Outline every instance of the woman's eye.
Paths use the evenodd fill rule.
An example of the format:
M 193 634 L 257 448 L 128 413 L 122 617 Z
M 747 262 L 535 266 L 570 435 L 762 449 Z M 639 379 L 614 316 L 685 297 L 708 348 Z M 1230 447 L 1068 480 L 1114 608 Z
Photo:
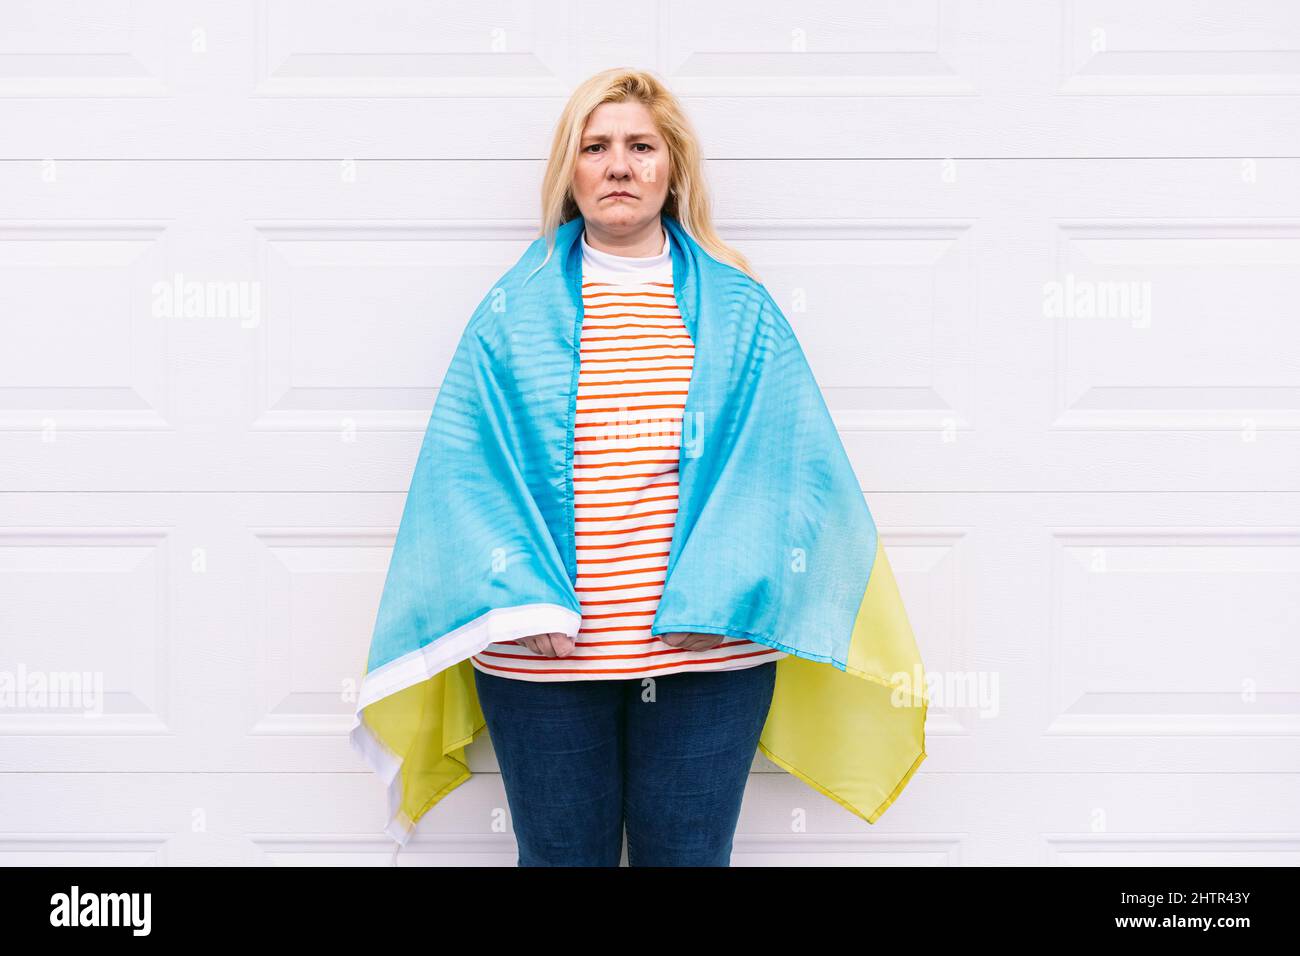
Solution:
M 645 143 L 632 144 L 635 147 L 644 147 L 643 152 L 653 151 L 653 147 L 649 144 Z M 583 150 L 589 152 L 593 150 L 602 149 L 605 144 L 591 144 Z

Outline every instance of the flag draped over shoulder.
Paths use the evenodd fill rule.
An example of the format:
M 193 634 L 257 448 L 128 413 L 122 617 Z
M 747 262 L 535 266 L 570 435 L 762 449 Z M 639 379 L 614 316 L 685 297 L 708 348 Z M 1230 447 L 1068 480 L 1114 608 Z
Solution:
M 677 305 L 696 349 L 682 424 L 678 509 L 663 590 L 651 633 L 698 632 L 745 639 L 785 650 L 759 749 L 776 764 L 872 824 L 892 804 L 925 758 L 925 674 L 898 587 L 861 488 L 800 345 L 765 286 L 712 257 L 667 214 Z M 469 659 L 489 644 L 545 632 L 579 633 L 571 460 L 581 324 L 581 217 L 559 227 L 550 256 L 539 237 L 483 298 L 464 330 L 437 395 L 413 472 L 383 590 L 350 739 L 388 785 L 388 833 L 403 844 L 431 806 L 470 777 L 464 749 L 486 730 Z

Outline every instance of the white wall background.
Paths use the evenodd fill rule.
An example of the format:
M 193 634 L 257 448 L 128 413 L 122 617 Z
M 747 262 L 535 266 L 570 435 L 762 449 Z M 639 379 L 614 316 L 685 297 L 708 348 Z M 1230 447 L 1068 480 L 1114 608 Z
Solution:
M 345 741 L 352 708 L 340 689 L 360 675 L 396 524 L 436 385 L 474 303 L 531 239 L 547 137 L 569 90 L 589 73 L 618 64 L 656 69 L 683 98 L 703 137 L 721 233 L 751 258 L 801 336 L 882 530 L 930 671 L 997 691 L 992 706 L 940 687 L 929 717 L 929 758 L 898 803 L 873 828 L 757 757 L 735 845 L 735 864 L 1300 863 L 1300 109 L 1300 6 L 1285 0 L 969 0 L 606 4 L 602 2 L 4 1 L 0 26 L 0 673 L 97 672 L 104 680 L 101 717 L 30 705 L 0 707 L 0 863 L 389 863 L 381 785 Z M 513 864 L 515 853 L 489 743 L 471 748 L 475 777 L 431 812 L 400 864 Z M 247 283 L 261 294 L 258 318 L 154 316 L 154 286 L 182 274 L 187 281 Z M 1149 316 L 1045 315 L 1044 283 L 1148 282 Z

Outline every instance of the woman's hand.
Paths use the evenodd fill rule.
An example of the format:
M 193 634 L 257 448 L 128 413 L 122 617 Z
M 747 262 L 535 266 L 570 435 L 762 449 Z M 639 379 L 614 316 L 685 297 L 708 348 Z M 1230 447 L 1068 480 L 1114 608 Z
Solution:
M 574 648 L 574 640 L 563 633 L 551 632 L 519 638 L 515 642 L 527 647 L 535 653 L 546 657 L 559 658 L 568 656 Z M 689 632 L 676 632 L 657 636 L 661 641 L 672 646 L 691 651 L 703 651 L 718 646 L 724 639 L 723 635 L 708 634 Z
M 534 652 L 543 656 L 555 658 L 564 657 L 571 653 L 574 647 L 574 640 L 563 633 L 552 632 L 533 635 L 517 639 L 516 643 L 524 645 Z
M 679 632 L 658 635 L 659 640 L 684 650 L 701 651 L 710 649 L 721 643 L 724 639 L 724 635 L 707 634 L 690 632 Z

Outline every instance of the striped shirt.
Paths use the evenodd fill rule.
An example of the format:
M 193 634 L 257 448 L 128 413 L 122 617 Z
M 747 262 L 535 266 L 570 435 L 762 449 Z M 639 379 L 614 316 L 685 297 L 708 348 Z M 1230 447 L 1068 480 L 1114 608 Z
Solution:
M 748 640 L 724 637 L 718 645 L 705 651 L 679 650 L 649 633 L 663 591 L 678 502 L 678 469 L 683 413 L 695 348 L 675 303 L 670 242 L 665 232 L 663 252 L 649 257 L 623 257 L 591 248 L 582 234 L 583 310 L 575 420 L 573 474 L 578 596 L 583 620 L 572 651 L 567 657 L 551 658 L 534 652 L 519 642 L 493 643 L 469 659 L 481 671 L 524 680 L 634 679 L 690 671 L 735 670 L 783 658 L 788 654 Z

